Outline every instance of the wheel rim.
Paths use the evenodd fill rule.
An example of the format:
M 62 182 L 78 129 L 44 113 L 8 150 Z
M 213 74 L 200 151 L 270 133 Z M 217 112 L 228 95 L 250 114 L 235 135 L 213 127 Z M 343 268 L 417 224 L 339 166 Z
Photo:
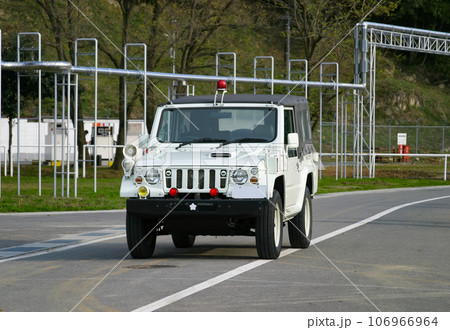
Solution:
M 310 204 L 309 199 L 306 198 L 304 207 L 305 207 L 304 213 L 305 225 L 305 231 L 304 236 L 305 234 L 306 238 L 309 238 L 310 229 L 311 225 L 311 219 L 310 208 Z
M 279 208 L 279 205 L 277 204 L 275 209 L 274 220 L 274 240 L 275 246 L 277 246 L 278 247 L 280 243 L 282 226 L 281 221 L 281 216 Z

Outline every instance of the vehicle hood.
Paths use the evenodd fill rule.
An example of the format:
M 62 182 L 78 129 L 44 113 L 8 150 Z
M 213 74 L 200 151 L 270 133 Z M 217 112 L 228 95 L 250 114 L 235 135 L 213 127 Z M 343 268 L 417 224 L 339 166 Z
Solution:
M 171 148 L 162 149 L 156 148 L 143 155 L 136 163 L 137 167 L 202 167 L 248 167 L 257 166 L 259 162 L 263 161 L 269 151 L 266 145 L 262 146 L 241 144 L 236 146 L 227 146 L 220 148 L 209 148 L 193 146 L 187 146 L 179 149 Z

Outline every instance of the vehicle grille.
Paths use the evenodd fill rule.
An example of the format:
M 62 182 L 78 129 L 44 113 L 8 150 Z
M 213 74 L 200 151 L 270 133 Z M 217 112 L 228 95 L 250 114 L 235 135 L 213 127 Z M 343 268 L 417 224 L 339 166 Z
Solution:
M 181 192 L 197 191 L 202 192 L 202 191 L 207 192 L 212 188 L 216 188 L 220 191 L 224 191 L 227 185 L 228 171 L 224 169 L 165 169 L 164 174 L 165 185 L 167 189 L 175 187 Z

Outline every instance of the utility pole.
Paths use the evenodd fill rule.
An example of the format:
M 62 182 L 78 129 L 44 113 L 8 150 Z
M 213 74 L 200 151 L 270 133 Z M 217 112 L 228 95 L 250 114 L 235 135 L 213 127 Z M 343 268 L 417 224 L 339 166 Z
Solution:
M 290 21 L 290 14 L 287 12 L 285 16 L 282 17 L 287 20 L 286 25 L 286 35 L 285 54 L 285 58 L 286 72 L 285 79 L 288 79 L 289 75 L 290 67 Z M 290 90 L 289 85 L 287 88 L 288 93 Z
M 290 52 L 290 16 L 288 12 L 287 14 L 283 17 L 287 19 L 286 28 L 286 47 L 285 58 L 287 73 L 289 70 Z

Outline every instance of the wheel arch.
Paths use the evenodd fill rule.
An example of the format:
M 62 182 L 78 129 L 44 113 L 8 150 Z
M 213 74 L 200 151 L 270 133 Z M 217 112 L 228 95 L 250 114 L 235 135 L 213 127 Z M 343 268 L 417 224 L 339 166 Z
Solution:
M 285 202 L 285 189 L 284 176 L 280 176 L 276 178 L 274 184 L 274 190 L 276 190 L 279 192 L 282 202 L 284 208 Z
M 306 186 L 309 190 L 312 195 L 314 191 L 313 190 L 313 173 L 309 173 L 307 177 Z

